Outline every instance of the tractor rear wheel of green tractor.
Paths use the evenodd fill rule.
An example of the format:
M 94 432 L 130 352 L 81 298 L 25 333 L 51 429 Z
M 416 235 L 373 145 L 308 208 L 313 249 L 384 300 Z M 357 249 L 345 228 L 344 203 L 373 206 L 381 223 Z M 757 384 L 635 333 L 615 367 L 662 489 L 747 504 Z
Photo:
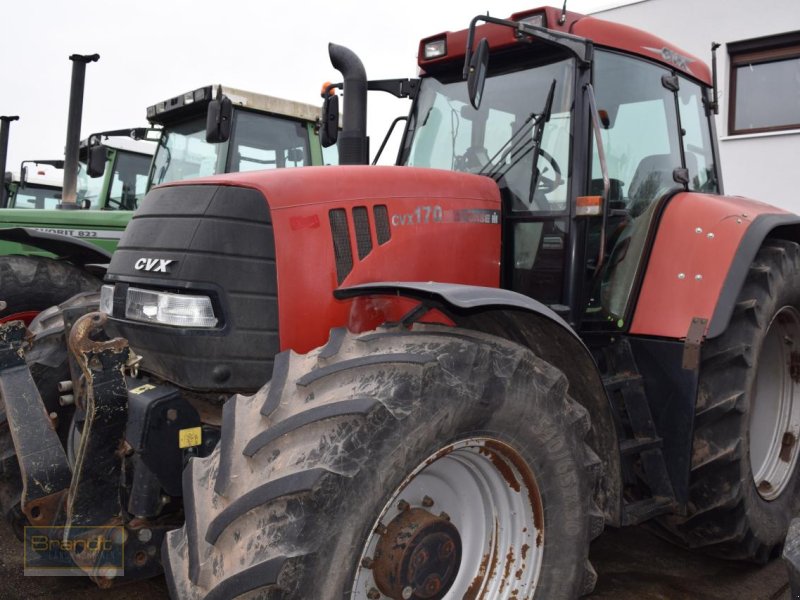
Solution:
M 512 598 L 570 599 L 592 591 L 596 576 L 588 561 L 589 541 L 602 530 L 604 519 L 593 499 L 601 461 L 583 442 L 590 425 L 587 411 L 568 396 L 564 375 L 522 347 L 495 337 L 466 330 L 425 325 L 413 329 L 391 328 L 358 335 L 335 329 L 327 346 L 303 356 L 287 352 L 278 356 L 272 382 L 252 397 L 236 396 L 224 405 L 221 441 L 209 458 L 192 459 L 184 474 L 185 527 L 169 533 L 163 549 L 169 586 L 174 598 L 227 598 L 250 593 L 262 598 L 330 600 Z
M 800 422 L 800 244 L 781 240 L 767 240 L 759 251 L 750 269 L 727 330 L 720 336 L 705 343 L 702 352 L 690 483 L 689 514 L 686 518 L 669 517 L 660 522 L 679 543 L 719 557 L 764 562 L 778 556 L 790 522 L 800 508 L 800 475 L 798 471 Z
M 22 320 L 29 324 L 39 312 L 64 301 L 81 292 L 98 290 L 102 282 L 84 270 L 70 263 L 39 256 L 6 255 L 0 257 L 0 300 L 6 304 L 0 312 L 0 323 L 15 320 Z

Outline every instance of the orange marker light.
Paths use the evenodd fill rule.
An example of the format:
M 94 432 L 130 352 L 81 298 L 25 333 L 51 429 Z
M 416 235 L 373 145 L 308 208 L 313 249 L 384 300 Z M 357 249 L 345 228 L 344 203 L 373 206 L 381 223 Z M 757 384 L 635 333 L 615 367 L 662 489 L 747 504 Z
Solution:
M 576 202 L 576 216 L 597 216 L 602 214 L 602 196 L 578 196 Z

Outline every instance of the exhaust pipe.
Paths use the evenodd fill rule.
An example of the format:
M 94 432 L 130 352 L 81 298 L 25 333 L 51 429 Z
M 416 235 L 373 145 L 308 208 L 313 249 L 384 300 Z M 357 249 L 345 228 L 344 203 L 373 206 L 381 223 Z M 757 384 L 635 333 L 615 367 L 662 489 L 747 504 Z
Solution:
M 6 171 L 7 155 L 9 136 L 10 122 L 18 120 L 19 116 L 0 116 L 0 177 L 2 177 L 2 181 L 0 181 L 0 208 L 6 208 L 8 200 L 8 193 L 6 177 Z
M 329 43 L 329 54 L 332 66 L 343 74 L 343 122 L 338 144 L 339 154 L 339 163 L 343 165 L 369 165 L 369 141 L 366 128 L 367 114 L 367 80 L 364 65 L 355 53 L 343 46 Z
M 81 55 L 75 54 L 70 56 L 69 60 L 73 61 L 67 129 L 62 200 L 58 207 L 62 209 L 74 209 L 79 208 L 76 203 L 77 195 L 77 180 L 79 165 L 79 150 L 86 65 L 91 62 L 96 62 L 100 58 L 98 54 L 88 55 Z

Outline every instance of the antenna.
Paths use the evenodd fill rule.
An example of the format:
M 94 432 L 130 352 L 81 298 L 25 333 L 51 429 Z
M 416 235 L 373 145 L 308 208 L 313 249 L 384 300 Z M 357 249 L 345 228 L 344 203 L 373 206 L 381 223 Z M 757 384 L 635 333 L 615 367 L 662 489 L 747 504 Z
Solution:
M 559 26 L 560 25 L 564 25 L 566 21 L 566 10 L 567 0 L 564 0 L 564 1 L 560 17 L 558 21 Z

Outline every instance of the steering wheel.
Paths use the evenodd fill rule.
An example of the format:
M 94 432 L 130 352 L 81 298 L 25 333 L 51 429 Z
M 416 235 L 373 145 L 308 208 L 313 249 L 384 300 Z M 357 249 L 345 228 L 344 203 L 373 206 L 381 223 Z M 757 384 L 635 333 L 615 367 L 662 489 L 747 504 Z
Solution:
M 482 147 L 470 147 L 465 150 L 464 154 L 455 157 L 453 167 L 456 171 L 472 173 L 478 173 L 489 161 L 488 151 Z
M 545 194 L 553 191 L 559 187 L 563 182 L 561 169 L 558 163 L 553 156 L 540 147 L 539 151 L 539 155 L 547 161 L 552 168 L 555 176 L 551 178 L 543 176 L 543 169 L 541 169 L 537 183 L 536 192 Z

